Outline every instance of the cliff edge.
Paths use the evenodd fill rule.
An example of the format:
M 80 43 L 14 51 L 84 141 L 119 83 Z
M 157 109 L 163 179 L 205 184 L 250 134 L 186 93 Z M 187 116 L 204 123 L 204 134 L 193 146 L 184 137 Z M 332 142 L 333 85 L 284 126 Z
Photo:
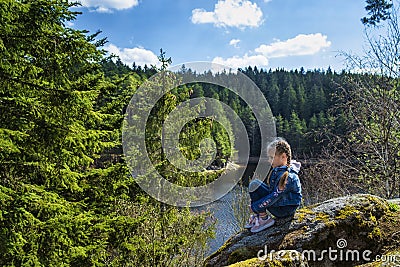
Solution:
M 230 266 L 302 266 L 400 266 L 400 221 L 399 200 L 388 201 L 372 195 L 364 194 L 360 194 L 331 199 L 321 203 L 299 209 L 292 218 L 278 219 L 272 227 L 254 234 L 247 230 L 242 231 L 233 236 L 218 250 L 206 259 L 204 265 L 208 267 Z

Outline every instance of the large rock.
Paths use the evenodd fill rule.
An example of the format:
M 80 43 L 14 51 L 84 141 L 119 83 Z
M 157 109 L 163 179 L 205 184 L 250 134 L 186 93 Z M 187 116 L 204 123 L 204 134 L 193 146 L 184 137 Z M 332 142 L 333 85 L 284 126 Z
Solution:
M 299 209 L 293 218 L 289 218 L 277 220 L 274 226 L 261 232 L 254 234 L 247 230 L 242 231 L 231 237 L 221 248 L 206 259 L 205 266 L 225 266 L 236 263 L 234 266 L 354 266 L 372 261 L 386 252 L 400 247 L 399 231 L 400 217 L 397 204 L 388 202 L 375 196 L 363 194 L 343 197 L 329 200 L 319 204 Z M 284 258 L 279 255 L 286 255 Z M 299 255 L 305 257 L 295 257 Z

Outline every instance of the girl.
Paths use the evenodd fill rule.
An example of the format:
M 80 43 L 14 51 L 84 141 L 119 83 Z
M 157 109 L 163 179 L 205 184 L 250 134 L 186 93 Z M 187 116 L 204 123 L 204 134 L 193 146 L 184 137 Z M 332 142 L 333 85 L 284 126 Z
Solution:
M 251 181 L 249 185 L 249 192 L 251 200 L 251 209 L 255 214 L 251 216 L 248 223 L 244 226 L 254 233 L 259 232 L 273 225 L 275 221 L 268 215 L 266 211 L 278 218 L 288 217 L 293 215 L 300 204 L 302 198 L 300 181 L 298 175 L 301 165 L 298 161 L 291 160 L 292 157 L 290 145 L 283 138 L 277 138 L 268 145 L 267 149 L 268 157 L 271 167 L 264 181 L 256 180 Z

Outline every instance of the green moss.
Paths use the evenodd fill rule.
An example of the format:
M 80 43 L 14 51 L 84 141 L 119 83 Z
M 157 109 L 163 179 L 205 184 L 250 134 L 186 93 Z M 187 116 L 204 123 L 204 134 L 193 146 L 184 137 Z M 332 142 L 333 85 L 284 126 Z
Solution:
M 209 257 L 214 257 L 220 254 L 228 247 L 232 245 L 232 243 L 230 239 L 226 241 L 217 251 L 210 255 L 205 259 L 205 262 L 209 262 L 207 261 L 211 258 Z M 208 266 L 207 264 L 204 266 Z
M 235 263 L 236 264 L 229 265 L 229 267 L 256 267 L 265 266 L 264 262 L 259 260 L 258 258 L 253 258 L 248 260 Z
M 232 244 L 229 240 L 225 242 L 214 254 L 218 254 L 222 252 L 223 251 Z
M 398 248 L 389 251 L 379 256 L 379 259 L 383 259 L 383 257 L 389 258 L 391 260 L 381 261 L 376 261 L 360 265 L 356 266 L 359 267 L 376 267 L 393 266 L 397 266 L 400 264 L 399 259 L 400 252 L 400 248 Z M 389 257 L 393 256 L 392 257 L 392 258 Z
M 283 267 L 285 266 L 281 261 L 275 260 L 273 261 L 268 262 L 268 265 L 265 266 L 272 267 Z
M 400 247 L 398 248 L 396 248 L 389 251 L 384 254 L 384 255 L 391 256 L 389 255 L 394 256 L 399 256 L 396 258 L 397 262 L 396 263 L 400 264 Z
M 382 240 L 382 234 L 381 230 L 379 226 L 379 222 L 376 216 L 372 215 L 371 211 L 366 211 L 368 210 L 361 211 L 357 209 L 353 206 L 346 206 L 338 212 L 336 219 L 340 219 L 345 220 L 350 218 L 356 220 L 352 225 L 359 229 L 365 229 L 368 233 L 368 238 L 374 241 Z M 369 196 L 368 198 L 376 204 L 375 197 Z M 384 211 L 384 205 L 381 207 Z M 364 208 L 367 209 L 368 207 Z
M 384 215 L 388 212 L 388 203 L 385 201 L 375 196 L 369 195 L 363 196 L 369 201 L 366 201 L 372 204 L 363 206 L 359 205 L 356 206 L 360 206 L 358 210 L 354 205 L 350 205 L 346 206 L 338 212 L 336 219 L 340 219 L 345 220 L 349 218 L 354 218 L 358 220 L 362 224 L 375 225 L 380 217 Z M 364 215 L 369 214 L 369 217 Z M 371 213 L 374 212 L 374 215 Z M 359 200 L 362 201 L 362 199 Z
M 260 267 L 264 266 L 273 267 L 296 266 L 296 262 L 301 259 L 301 253 L 296 251 L 288 250 L 287 251 L 283 251 L 272 253 L 274 254 L 268 254 L 265 259 L 266 260 L 257 259 L 259 258 L 254 258 L 247 260 L 235 263 L 236 264 L 229 265 L 229 267 Z
M 316 214 L 316 218 L 315 219 L 316 221 L 320 221 L 326 224 L 326 225 L 331 223 L 331 221 L 329 215 L 325 213 L 321 212 L 320 212 Z
M 336 225 L 334 221 L 330 219 L 329 215 L 323 212 L 315 212 L 310 209 L 311 208 L 305 207 L 297 211 L 295 219 L 296 219 L 300 222 L 305 222 L 307 218 L 308 219 L 312 222 L 323 222 L 327 227 Z
M 310 214 L 314 214 L 315 212 L 310 209 L 310 207 L 304 207 L 302 208 L 298 210 L 297 210 L 296 214 L 297 216 Z
M 389 204 L 381 198 L 369 195 L 361 195 L 360 197 L 353 200 L 348 205 L 341 208 L 333 218 L 327 213 L 313 211 L 311 207 L 304 207 L 296 211 L 295 220 L 300 223 L 305 223 L 301 228 L 289 233 L 285 237 L 285 242 L 290 245 L 290 240 L 293 240 L 309 230 L 310 223 L 323 223 L 326 227 L 335 226 L 342 227 L 343 231 L 350 235 L 354 233 L 365 233 L 360 236 L 359 242 L 374 242 L 370 244 L 378 249 L 385 251 L 392 248 L 388 244 L 393 233 L 398 231 L 398 225 L 400 222 L 400 217 L 399 213 L 395 211 L 400 207 Z M 290 257 L 282 257 L 278 259 L 269 257 L 265 261 L 255 258 L 258 249 L 241 248 L 233 252 L 228 259 L 228 263 L 235 267 L 250 266 L 250 267 L 263 266 L 294 266 Z M 219 251 L 225 250 L 227 246 L 232 244 L 226 243 Z M 312 247 L 316 247 L 320 244 L 308 244 Z M 319 242 L 317 237 L 314 242 Z M 367 265 L 371 267 L 376 265 Z
M 383 215 L 387 212 L 389 211 L 389 203 L 386 201 L 378 197 L 371 195 L 367 195 L 366 197 L 370 202 L 374 203 L 373 206 L 375 210 L 377 210 L 382 211 Z
M 360 212 L 361 211 L 357 210 L 354 206 L 345 206 L 343 209 L 339 210 L 338 215 L 337 214 L 336 219 L 340 219 L 344 220 L 350 218 L 348 217 L 352 217 L 356 214 L 355 218 L 356 217 L 357 219 L 357 217 L 361 219 Z
M 399 211 L 400 209 L 399 205 L 398 205 L 395 203 L 388 203 L 389 209 L 390 211 L 395 212 Z
M 225 250 L 232 245 L 232 238 L 229 239 L 215 252 L 211 255 L 209 256 L 215 256 L 219 254 Z
M 306 218 L 310 218 L 311 217 L 316 216 L 316 213 L 313 211 L 308 207 L 304 207 L 300 209 L 296 212 L 295 219 L 296 219 L 300 222 L 305 222 Z
M 297 256 L 300 260 L 302 254 L 296 251 L 292 251 L 288 250 L 282 255 L 282 254 L 279 255 L 279 259 L 273 261 L 278 261 L 282 263 L 292 263 L 296 261 L 295 259 Z M 293 255 L 294 252 L 297 255 Z
M 229 256 L 227 262 L 229 264 L 231 264 L 245 260 L 255 257 L 258 251 L 259 250 L 246 247 L 242 247 L 232 252 Z
M 382 234 L 380 228 L 378 227 L 374 227 L 372 231 L 372 233 L 371 231 L 368 235 L 369 238 L 373 240 L 378 240 L 376 239 L 380 240 L 382 238 Z
M 304 222 L 306 217 L 306 214 L 304 213 L 297 213 L 295 219 L 299 221 L 300 222 Z

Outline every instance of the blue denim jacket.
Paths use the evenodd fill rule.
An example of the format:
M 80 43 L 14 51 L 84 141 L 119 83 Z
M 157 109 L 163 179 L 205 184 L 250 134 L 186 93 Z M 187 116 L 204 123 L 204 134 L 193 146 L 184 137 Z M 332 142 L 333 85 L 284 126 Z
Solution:
M 252 207 L 253 211 L 259 211 L 265 209 L 269 207 L 292 206 L 300 206 L 302 197 L 300 180 L 298 176 L 299 167 L 295 165 L 291 165 L 289 170 L 289 174 L 286 186 L 284 190 L 280 191 L 278 186 L 281 176 L 287 171 L 288 167 L 286 166 L 277 167 L 273 169 L 270 178 L 269 184 L 263 183 L 259 186 L 264 189 L 258 191 L 262 191 L 264 195 L 257 200 L 252 203 Z

